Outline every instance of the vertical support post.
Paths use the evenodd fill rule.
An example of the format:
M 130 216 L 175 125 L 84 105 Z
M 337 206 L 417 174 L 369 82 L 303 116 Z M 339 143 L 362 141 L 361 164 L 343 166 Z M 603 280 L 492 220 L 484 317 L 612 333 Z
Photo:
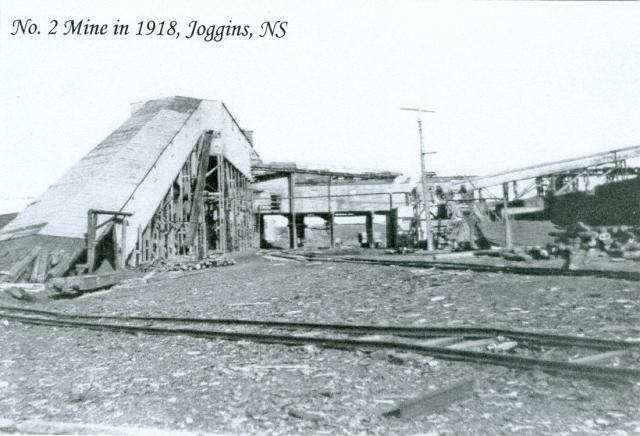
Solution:
M 172 183 L 168 194 L 169 212 L 169 216 L 170 228 L 167 235 L 167 243 L 169 250 L 168 256 L 174 256 L 175 254 L 175 204 L 174 183 Z
M 87 213 L 87 265 L 88 271 L 90 274 L 93 270 L 95 262 L 96 237 L 97 217 L 93 210 L 89 209 Z
M 260 208 L 258 208 L 258 224 L 259 230 L 258 230 L 260 242 L 259 240 L 259 248 L 263 248 L 262 245 L 263 241 L 265 241 L 265 219 L 264 215 L 260 212 Z
M 396 207 L 395 209 L 391 209 L 387 215 L 387 248 L 397 248 L 398 220 L 398 210 Z
M 209 165 L 209 156 L 210 148 L 214 133 L 210 131 L 201 135 L 196 148 L 196 153 L 193 152 L 195 163 L 191 169 L 196 171 L 195 177 L 196 183 L 191 197 L 190 212 L 190 220 L 188 228 L 187 239 L 186 243 L 189 248 L 189 252 L 199 258 L 204 255 L 201 240 L 205 226 L 202 225 L 204 221 L 204 195 L 206 180 L 206 175 Z
M 122 217 L 121 224 L 121 239 L 120 243 L 121 257 L 121 262 L 120 267 L 123 268 L 126 266 L 126 260 L 127 246 L 126 242 L 127 230 L 128 221 L 126 217 Z
M 136 266 L 140 266 L 143 260 L 143 246 L 142 231 L 142 227 L 140 224 L 137 229 L 137 245 L 136 262 Z
M 202 230 L 200 235 L 201 241 L 200 245 L 202 250 L 200 257 L 206 257 L 209 249 L 208 244 L 208 240 L 206 220 L 206 214 L 204 206 L 201 211 L 201 226 Z
M 371 211 L 367 213 L 366 217 L 366 221 L 365 225 L 366 229 L 367 243 L 369 248 L 373 248 L 374 246 L 374 234 L 373 225 L 374 217 L 374 213 L 375 212 Z
M 223 253 L 227 253 L 227 226 L 226 219 L 227 221 L 226 206 L 226 191 L 225 187 L 226 177 L 224 158 L 222 154 L 218 154 L 218 158 L 219 202 L 220 235 L 220 248 Z
M 397 211 L 398 210 L 394 211 L 393 204 L 393 193 L 389 193 L 389 211 L 386 216 L 386 236 L 387 248 L 396 248 L 397 242 L 396 243 L 397 235 L 397 222 L 398 218 L 397 215 Z
M 295 193 L 295 188 L 296 174 L 292 171 L 288 176 L 289 205 L 290 219 L 290 248 L 295 249 L 297 248 L 297 229 L 296 220 L 295 201 L 294 197 Z
M 510 250 L 513 248 L 512 239 L 511 228 L 508 211 L 509 192 L 509 188 L 508 183 L 503 183 L 503 217 L 505 228 L 506 249 Z
M 421 172 L 421 177 L 425 216 L 425 235 L 427 242 L 427 247 L 429 251 L 433 251 L 433 240 L 431 232 L 430 209 L 430 194 L 426 180 L 426 166 L 425 159 L 426 151 L 424 143 L 421 117 L 420 114 L 422 113 L 418 110 L 418 126 L 420 142 Z
M 114 256 L 114 265 L 115 269 L 120 269 L 122 262 L 122 250 L 121 252 L 122 247 L 118 240 L 119 239 L 117 225 L 119 221 L 118 217 L 113 217 L 113 223 L 111 231 L 112 235 Z
M 334 229 L 334 216 L 332 210 L 332 202 L 331 191 L 332 177 L 330 174 L 328 177 L 327 193 L 328 201 L 328 220 L 329 228 L 330 244 L 330 248 L 333 249 L 335 244 Z
M 402 110 L 415 111 L 417 115 L 418 130 L 420 146 L 421 182 L 424 202 L 425 220 L 425 238 L 426 236 L 428 250 L 433 250 L 433 239 L 431 233 L 430 213 L 429 209 L 430 203 L 430 193 L 427 188 L 426 175 L 425 155 L 428 154 L 425 149 L 421 117 L 421 113 L 435 113 L 435 111 L 421 109 L 419 108 L 399 108 Z M 418 221 L 418 228 L 421 233 L 422 226 L 420 221 Z M 419 210 L 418 212 L 419 216 L 421 215 Z
M 417 245 L 422 233 L 421 217 L 420 208 L 420 201 L 418 193 L 416 189 L 412 194 L 413 216 L 413 225 L 414 229 L 413 242 L 416 247 Z

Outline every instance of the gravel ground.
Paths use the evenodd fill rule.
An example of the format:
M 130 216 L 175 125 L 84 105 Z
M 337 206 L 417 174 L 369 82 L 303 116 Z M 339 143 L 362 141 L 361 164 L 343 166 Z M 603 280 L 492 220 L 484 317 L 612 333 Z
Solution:
M 542 373 L 442 361 L 416 355 L 401 361 L 376 353 L 218 341 L 190 338 L 143 336 L 30 326 L 0 321 L 0 418 L 62 421 L 234 433 L 315 434 L 514 434 L 640 434 L 640 384 L 609 384 L 559 378 Z M 53 300 L 29 305 L 71 313 L 88 313 L 255 318 L 284 320 L 409 325 L 472 325 L 517 328 L 615 338 L 640 338 L 640 287 L 638 283 L 606 279 L 529 276 L 428 270 L 335 263 L 270 261 L 260 258 L 245 258 L 238 265 L 199 272 L 143 285 L 132 283 L 72 300 Z M 464 379 L 473 380 L 474 397 L 441 413 L 411 419 L 381 418 L 380 413 L 399 402 Z

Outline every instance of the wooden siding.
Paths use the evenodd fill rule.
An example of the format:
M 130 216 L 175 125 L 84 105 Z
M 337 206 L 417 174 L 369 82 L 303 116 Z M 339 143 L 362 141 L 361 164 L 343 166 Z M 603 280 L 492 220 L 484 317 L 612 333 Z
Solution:
M 0 248 L 18 235 L 42 235 L 83 240 L 87 229 L 87 213 L 89 209 L 98 209 L 130 212 L 134 215 L 129 218 L 127 255 L 133 250 L 139 228 L 147 225 L 203 132 L 213 130 L 220 134 L 211 147 L 211 155 L 221 154 L 244 175 L 250 179 L 252 147 L 224 105 L 220 102 L 181 97 L 171 97 L 133 105 L 131 117 L 70 169 L 37 200 L 21 212 L 0 231 Z M 35 239 L 24 239 L 25 244 Z

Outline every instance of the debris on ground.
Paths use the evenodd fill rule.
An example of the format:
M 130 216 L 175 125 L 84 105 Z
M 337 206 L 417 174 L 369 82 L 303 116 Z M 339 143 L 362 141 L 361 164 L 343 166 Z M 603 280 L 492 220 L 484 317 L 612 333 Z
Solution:
M 0 417 L 11 420 L 33 419 L 118 426 L 135 424 L 141 427 L 237 434 L 500 434 L 518 431 L 523 434 L 603 434 L 635 434 L 639 428 L 640 384 L 611 385 L 557 377 L 540 371 L 523 372 L 507 368 L 453 362 L 409 352 L 355 352 L 309 345 L 296 347 L 250 342 L 232 342 L 181 336 L 138 335 L 27 325 L 10 320 L 0 326 Z M 299 320 L 307 322 L 394 325 L 487 326 L 632 340 L 640 339 L 640 289 L 635 282 L 609 278 L 519 275 L 450 270 L 428 270 L 347 263 L 322 264 L 311 269 L 303 262 L 289 262 L 278 268 L 262 257 L 253 257 L 233 267 L 194 273 L 153 274 L 147 286 L 124 287 L 102 299 L 47 300 L 40 308 L 67 313 L 212 318 Z M 386 417 L 380 414 L 467 379 L 474 379 L 472 399 L 433 413 L 423 408 L 413 419 Z M 494 351 L 519 355 L 520 348 L 506 338 L 496 337 Z
M 195 259 L 191 256 L 178 256 L 172 259 L 157 259 L 150 262 L 144 263 L 140 266 L 140 270 L 144 272 L 153 271 L 188 271 L 205 269 L 215 267 L 235 265 L 235 260 L 223 254 L 211 253 L 202 259 Z

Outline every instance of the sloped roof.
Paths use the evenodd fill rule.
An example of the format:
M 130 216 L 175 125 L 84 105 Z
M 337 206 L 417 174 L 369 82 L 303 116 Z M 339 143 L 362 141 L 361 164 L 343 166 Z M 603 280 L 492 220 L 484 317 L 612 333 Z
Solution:
M 14 236 L 38 233 L 45 235 L 82 238 L 86 228 L 86 214 L 88 209 L 97 209 L 118 210 L 123 207 L 137 185 L 154 165 L 158 157 L 190 116 L 198 107 L 202 100 L 186 97 L 173 97 L 145 102 L 131 117 L 80 160 L 41 196 L 24 210 L 11 222 L 0 231 L 0 241 Z

